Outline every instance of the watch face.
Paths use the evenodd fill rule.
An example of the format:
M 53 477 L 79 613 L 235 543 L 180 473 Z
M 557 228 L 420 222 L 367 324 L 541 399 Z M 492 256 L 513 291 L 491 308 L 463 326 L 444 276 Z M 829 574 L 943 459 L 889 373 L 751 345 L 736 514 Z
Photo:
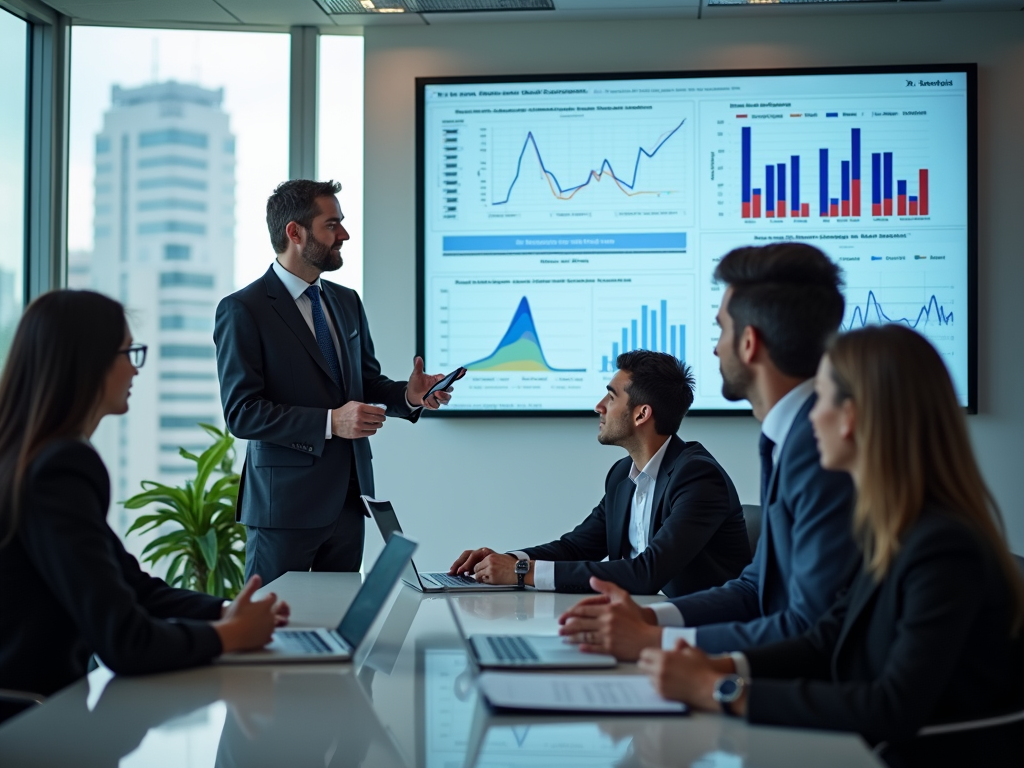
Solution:
M 730 703 L 736 700 L 741 695 L 743 687 L 742 679 L 734 675 L 720 678 L 715 687 L 714 699 L 722 703 Z
M 529 569 L 529 561 L 525 560 L 521 560 L 516 562 L 515 571 L 518 574 L 524 574 L 528 573 Z

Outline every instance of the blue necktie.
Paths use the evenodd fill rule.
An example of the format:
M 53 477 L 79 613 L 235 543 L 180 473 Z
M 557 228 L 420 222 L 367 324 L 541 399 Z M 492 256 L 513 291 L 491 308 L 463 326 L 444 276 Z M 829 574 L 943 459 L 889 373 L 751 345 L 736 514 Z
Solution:
M 762 509 L 767 505 L 769 486 L 773 468 L 773 458 L 772 454 L 775 443 L 762 433 L 760 436 L 759 446 L 759 450 L 761 461 L 761 501 Z
M 341 385 L 340 366 L 320 298 L 318 285 L 311 285 L 304 293 L 310 299 L 314 329 L 317 343 L 327 363 L 336 384 Z

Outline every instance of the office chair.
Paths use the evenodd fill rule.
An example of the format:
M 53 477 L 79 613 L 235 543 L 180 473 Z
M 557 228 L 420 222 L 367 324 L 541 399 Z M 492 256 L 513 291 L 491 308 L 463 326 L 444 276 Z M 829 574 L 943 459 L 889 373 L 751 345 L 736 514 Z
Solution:
M 747 531 L 748 539 L 751 553 L 753 556 L 761 531 L 761 509 L 760 505 L 752 504 L 743 504 L 742 508 Z
M 1011 554 L 1017 563 L 1023 575 L 1024 573 L 1024 556 L 1016 554 Z
M 28 692 L 5 689 L 0 689 L 0 724 L 27 709 L 36 706 L 45 702 L 45 697 L 39 694 Z

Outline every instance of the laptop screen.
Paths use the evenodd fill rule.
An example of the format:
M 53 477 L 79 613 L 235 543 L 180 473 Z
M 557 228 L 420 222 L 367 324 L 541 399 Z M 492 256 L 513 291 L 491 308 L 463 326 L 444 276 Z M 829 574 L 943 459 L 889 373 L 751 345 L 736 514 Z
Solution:
M 365 506 L 377 525 L 386 543 L 393 533 L 402 533 L 402 529 L 392 505 L 390 501 L 374 500 L 366 496 L 361 496 Z M 410 559 L 405 571 L 405 579 L 413 584 L 419 584 L 422 589 L 423 584 L 418 575 L 414 562 Z
M 366 576 L 362 585 L 336 630 L 354 651 L 364 638 L 373 622 L 382 608 L 391 590 L 399 579 L 417 545 L 397 533 L 391 536 L 371 570 Z

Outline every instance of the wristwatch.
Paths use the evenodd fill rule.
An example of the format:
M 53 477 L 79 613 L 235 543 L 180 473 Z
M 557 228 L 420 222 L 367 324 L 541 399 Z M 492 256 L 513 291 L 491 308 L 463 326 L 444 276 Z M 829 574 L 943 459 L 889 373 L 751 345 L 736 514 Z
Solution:
M 515 571 L 517 578 L 517 588 L 522 589 L 525 585 L 524 580 L 526 575 L 529 571 L 529 560 L 525 559 L 517 560 L 515 567 Z
M 713 696 L 714 700 L 718 702 L 723 712 L 734 717 L 737 713 L 733 709 L 732 705 L 742 696 L 746 686 L 746 682 L 743 677 L 735 674 L 732 674 L 721 677 L 716 681 Z

